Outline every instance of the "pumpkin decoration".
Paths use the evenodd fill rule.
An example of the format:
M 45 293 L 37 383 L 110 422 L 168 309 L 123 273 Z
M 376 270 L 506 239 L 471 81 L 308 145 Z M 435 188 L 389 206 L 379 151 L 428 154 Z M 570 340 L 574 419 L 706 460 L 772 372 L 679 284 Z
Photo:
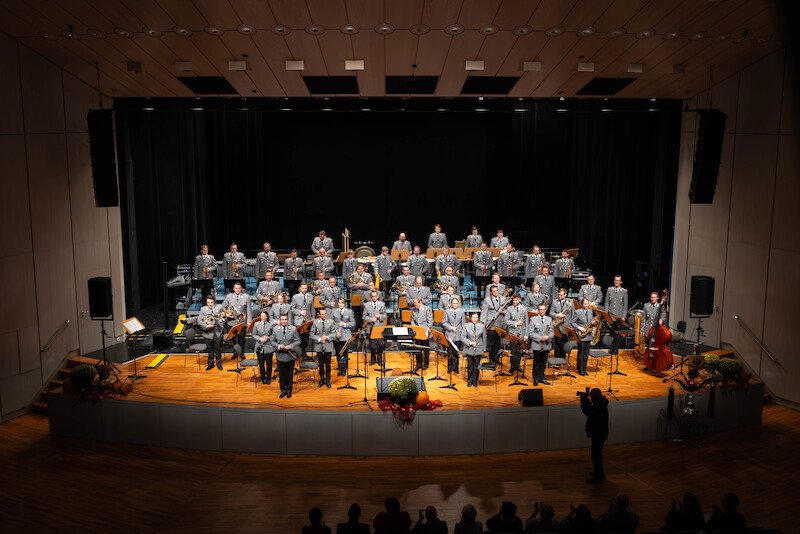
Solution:
M 424 406 L 429 404 L 430 400 L 429 395 L 427 391 L 419 391 L 416 396 L 415 405 L 418 406 Z

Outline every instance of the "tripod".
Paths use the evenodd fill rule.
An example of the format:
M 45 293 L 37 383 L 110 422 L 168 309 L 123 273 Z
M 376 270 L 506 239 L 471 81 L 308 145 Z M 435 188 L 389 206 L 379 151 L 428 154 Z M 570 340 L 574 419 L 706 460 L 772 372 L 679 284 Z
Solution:
M 616 355 L 616 368 L 608 373 L 608 375 L 618 375 L 627 376 L 627 374 L 623 372 L 619 371 L 619 323 L 615 322 L 611 325 L 612 333 L 612 347 L 610 353 L 612 357 Z M 611 389 L 611 377 L 609 380 L 609 392 Z
M 364 362 L 365 372 L 363 376 L 364 380 L 364 398 L 360 401 L 349 402 L 347 406 L 353 406 L 359 404 L 365 404 L 372 412 L 373 410 L 370 404 L 367 397 L 367 376 L 368 372 L 367 369 L 366 353 L 365 340 L 366 334 L 364 329 L 360 333 L 362 344 L 362 350 Z M 349 381 L 347 385 L 349 386 Z
M 107 333 L 104 326 L 104 319 L 100 319 L 101 329 L 102 356 L 102 357 L 98 364 L 99 365 L 104 365 L 110 368 L 118 380 L 118 374 L 120 371 L 115 364 L 107 359 L 106 350 L 106 344 L 105 342 L 106 338 L 110 338 Z
M 702 327 L 702 321 L 703 317 L 697 317 L 698 323 L 696 330 L 697 337 L 693 347 L 692 356 L 694 357 L 699 356 L 700 338 L 703 334 L 704 330 Z M 662 380 L 665 384 L 667 381 L 679 376 L 683 377 L 686 381 L 688 378 L 683 371 L 683 366 L 686 355 L 683 355 L 682 354 L 678 372 L 669 377 Z

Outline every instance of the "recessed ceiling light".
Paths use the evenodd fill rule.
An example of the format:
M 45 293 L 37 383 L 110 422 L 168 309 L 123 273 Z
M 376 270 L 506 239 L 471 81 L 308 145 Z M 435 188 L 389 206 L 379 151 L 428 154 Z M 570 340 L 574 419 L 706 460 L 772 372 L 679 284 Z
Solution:
M 340 31 L 345 34 L 357 34 L 360 30 L 360 28 L 353 24 L 347 23 L 349 24 L 345 24 L 340 27 Z
M 412 33 L 416 35 L 422 35 L 426 34 L 430 31 L 430 27 L 427 25 L 419 23 L 421 24 L 416 24 L 410 27 L 409 30 Z
M 569 110 L 565 108 L 558 108 L 554 111 L 559 112 L 566 112 Z
M 533 32 L 533 28 L 527 25 L 520 25 L 522 26 L 518 26 L 512 30 L 512 34 L 519 36 L 527 35 Z
M 40 32 L 39 35 L 43 38 L 49 40 L 56 40 L 56 37 L 53 35 L 48 33 L 42 32 Z
M 177 34 L 182 36 L 187 37 L 191 36 L 193 32 L 189 29 L 184 27 L 175 27 L 174 29 L 173 27 L 173 32 Z
M 321 108 L 322 111 L 332 111 L 332 108 L 327 107 L 325 108 Z
M 291 30 L 288 26 L 281 24 L 276 24 L 269 29 L 274 33 L 280 35 L 285 35 L 290 34 Z M 238 30 L 242 33 L 246 33 L 240 29 Z M 254 34 L 254 31 L 250 32 Z
M 730 37 L 730 34 L 728 33 L 723 33 L 725 34 L 721 34 L 715 37 L 714 41 L 722 41 Z
M 366 108 L 361 108 L 361 111 L 371 111 L 371 108 L 368 108 L 364 107 Z
M 204 30 L 208 33 L 215 36 L 219 36 L 223 34 L 225 32 L 219 28 L 211 26 L 207 26 Z
M 281 111 L 292 111 L 292 108 L 284 107 L 285 108 L 280 108 Z
M 67 31 L 63 34 L 67 37 L 71 39 L 76 40 L 80 39 L 80 36 L 74 32 L 72 31 Z
M 482 26 L 479 30 L 480 34 L 488 35 L 496 33 L 499 29 L 496 25 L 490 24 L 488 25 Z
M 513 108 L 513 111 L 518 112 L 522 112 L 529 111 L 525 108 Z
M 150 112 L 155 110 L 155 108 L 151 106 L 147 106 L 142 108 L 143 111 L 147 111 Z
M 636 36 L 639 39 L 644 39 L 649 37 L 653 35 L 655 30 L 649 29 L 646 30 L 644 30 L 637 33 Z
M 126 29 L 121 28 L 117 28 L 113 31 L 119 36 L 128 38 L 132 37 L 132 32 Z
M 449 110 L 446 108 L 440 108 L 442 107 L 435 109 L 439 112 L 445 112 Z
M 566 98 L 562 96 L 560 97 L 559 98 L 560 101 L 564 101 L 565 99 Z
M 609 108 L 608 108 L 602 108 L 601 111 L 604 112 L 609 112 L 613 110 Z
M 555 26 L 550 28 L 545 31 L 546 35 L 551 36 L 556 36 L 560 35 L 564 32 L 564 28 L 559 26 Z
M 652 102 L 656 102 L 656 99 L 655 98 L 651 98 L 650 101 Z
M 95 38 L 101 39 L 106 38 L 106 34 L 99 30 L 95 29 L 88 29 L 87 32 L 88 35 L 94 38 Z
M 384 23 L 377 25 L 374 29 L 377 33 L 384 34 L 389 34 L 393 32 L 394 32 L 395 28 L 391 24 L 385 23 Z
M 478 99 L 479 101 L 483 101 L 484 99 L 484 97 L 483 96 L 479 96 Z
M 706 32 L 698 32 L 690 36 L 690 40 L 696 41 L 704 38 L 708 35 L 707 34 Z
M 626 28 L 620 27 L 621 28 L 616 28 L 612 30 L 607 35 L 611 38 L 616 38 L 621 36 L 627 33 L 627 32 Z
M 162 34 L 162 32 L 156 29 L 148 27 L 144 27 L 142 31 L 147 35 L 151 37 L 160 37 Z
M 595 33 L 595 28 L 593 27 L 587 27 L 582 29 L 576 34 L 580 37 L 587 37 Z
M 239 26 L 238 25 L 237 30 L 238 32 L 245 35 L 253 35 L 257 33 L 257 32 L 256 28 L 250 25 L 243 24 Z
M 475 108 L 475 111 L 478 112 L 485 112 L 490 110 L 487 108 Z
M 190 108 L 194 111 L 202 111 L 205 109 L 202 107 L 198 106 Z
M 447 26 L 446 26 L 444 30 L 447 34 L 453 35 L 457 35 L 463 33 L 464 29 L 463 25 L 457 24 L 451 24 Z
M 306 32 L 312 35 L 319 35 L 324 33 L 325 31 L 324 27 L 320 25 L 316 24 L 311 24 L 307 26 L 306 25 L 305 30 Z
M 664 39 L 667 40 L 675 39 L 681 35 L 681 32 L 677 31 L 671 31 L 663 36 Z

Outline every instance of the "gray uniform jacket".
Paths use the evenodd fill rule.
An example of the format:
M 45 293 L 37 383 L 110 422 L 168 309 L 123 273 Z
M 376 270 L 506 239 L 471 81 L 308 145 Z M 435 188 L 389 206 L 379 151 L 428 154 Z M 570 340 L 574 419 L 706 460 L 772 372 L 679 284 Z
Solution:
M 519 268 L 521 265 L 521 260 L 518 252 L 514 251 L 510 252 L 504 251 L 500 253 L 497 265 L 497 271 L 502 276 L 516 276 Z
M 354 284 L 347 282 L 348 287 L 351 291 L 354 290 L 359 290 L 363 291 L 368 287 L 369 283 L 373 281 L 371 274 L 365 272 L 360 274 L 354 273 L 359 277 L 364 286 L 361 288 L 358 287 L 358 281 Z
M 541 293 L 549 296 L 553 301 L 556 298 L 555 281 L 553 276 L 548 274 L 547 276 L 541 275 L 537 275 L 534 280 L 539 283 Z
M 309 293 L 304 294 L 298 293 L 292 297 L 291 302 L 292 323 L 296 326 L 299 326 L 308 321 L 314 320 L 314 310 L 313 305 L 314 297 Z M 300 313 L 305 310 L 305 314 Z
M 605 296 L 605 307 L 607 312 L 626 320 L 628 311 L 628 293 L 626 289 L 621 287 L 618 289 L 612 286 L 607 289 Z
M 549 305 L 551 298 L 540 291 L 539 293 L 535 293 L 531 291 L 526 294 L 525 303 L 532 311 L 536 311 L 540 304 L 544 304 Z
M 415 277 L 421 275 L 423 276 L 427 274 L 429 266 L 428 262 L 425 256 L 421 255 L 422 254 L 416 255 L 411 254 L 408 259 L 407 262 L 409 268 L 409 272 Z
M 525 275 L 527 279 L 532 279 L 539 275 L 539 269 L 544 263 L 545 259 L 543 253 L 535 254 L 531 253 L 526 259 L 525 268 Z
M 273 323 L 277 324 L 281 315 L 287 315 L 290 324 L 292 324 L 292 320 L 291 307 L 289 303 L 280 304 L 276 302 L 272 306 L 269 312 L 270 319 Z
M 280 263 L 276 253 L 270 250 L 269 252 L 260 251 L 257 255 L 256 262 L 256 278 L 264 278 L 267 271 L 275 271 L 278 267 Z
M 527 313 L 528 309 L 524 305 L 514 306 L 513 304 L 508 307 L 505 317 L 504 327 L 508 332 L 518 337 L 526 335 L 528 323 L 528 317 Z M 520 321 L 520 325 L 516 324 Z
M 395 282 L 398 284 L 403 284 L 408 287 L 414 286 L 415 281 L 415 277 L 410 274 L 408 275 L 401 275 L 396 276 Z
M 483 242 L 483 238 L 480 234 L 474 235 L 471 234 L 466 237 L 465 242 L 465 248 L 476 248 L 480 247 L 481 243 Z
M 446 293 L 442 293 L 439 298 L 438 308 L 445 310 L 450 309 L 451 304 L 451 300 L 459 296 L 455 294 L 452 296 Z
M 658 324 L 658 320 L 665 320 L 665 314 L 664 307 L 659 303 L 654 305 L 649 302 L 643 306 L 644 314 L 642 321 L 642 335 L 648 336 L 650 330 L 654 325 Z
M 476 252 L 473 257 L 473 262 L 476 276 L 490 276 L 493 269 L 493 257 L 491 251 L 488 250 L 484 251 L 481 250 Z
M 432 295 L 429 287 L 422 285 L 424 286 L 419 287 L 415 286 L 411 287 L 407 292 L 407 298 L 410 306 L 414 298 L 420 298 L 423 304 L 430 307 L 432 300 Z
M 500 238 L 496 237 L 491 238 L 489 246 L 491 248 L 498 248 L 503 249 L 509 244 L 509 239 L 506 235 Z
M 261 300 L 267 295 L 273 295 L 277 294 L 280 290 L 280 284 L 278 281 L 274 280 L 268 282 L 265 280 L 260 282 L 256 290 L 255 296 L 257 300 Z
M 570 258 L 562 258 L 557 259 L 554 266 L 553 275 L 558 278 L 563 278 L 567 276 L 567 270 L 574 272 L 574 261 Z
M 558 314 L 563 312 L 565 315 L 564 321 L 557 327 L 560 333 L 565 334 L 566 332 L 565 327 L 571 325 L 573 321 L 572 314 L 574 313 L 573 300 L 569 298 L 565 298 L 564 301 L 558 300 L 554 300 L 550 308 L 550 317 L 555 321 Z
M 481 310 L 481 321 L 486 325 L 497 317 L 500 309 L 507 300 L 505 297 L 499 296 L 495 298 L 487 296 L 484 300 Z M 502 321 L 499 318 L 492 326 L 502 326 Z
M 594 312 L 592 310 L 578 309 L 573 312 L 572 317 L 572 328 L 575 329 L 581 341 L 591 341 L 592 337 L 591 332 L 581 337 L 576 328 L 586 328 L 587 326 L 594 316 Z
M 331 258 L 327 256 L 320 257 L 318 256 L 312 260 L 312 268 L 315 275 L 320 272 L 324 272 L 327 278 L 333 271 L 334 267 L 333 262 Z
M 208 339 L 212 339 L 221 337 L 223 333 L 223 319 L 215 319 L 212 327 L 207 329 L 207 316 L 218 315 L 223 311 L 223 307 L 220 305 L 215 305 L 212 307 L 202 306 L 196 319 L 194 322 L 202 333 L 203 338 Z
M 245 314 L 246 319 L 245 319 L 248 325 L 252 318 L 251 301 L 251 297 L 245 293 L 241 293 L 238 295 L 235 293 L 229 293 L 225 298 L 221 306 L 225 308 L 230 305 L 235 311 L 237 315 L 241 314 Z M 232 326 L 239 323 L 241 321 L 235 320 L 228 320 L 228 324 Z
M 284 261 L 284 280 L 304 280 L 304 266 L 303 261 L 300 257 L 295 258 L 289 257 Z
M 445 312 L 442 324 L 445 334 L 454 341 L 461 341 L 466 319 L 463 308 L 454 309 L 449 307 Z
M 342 277 L 344 281 L 351 276 L 356 270 L 358 264 L 358 260 L 355 258 L 345 258 L 342 263 Z
M 430 337 L 430 329 L 433 324 L 433 317 L 431 307 L 422 304 L 419 308 L 413 307 L 411 308 L 412 314 L 412 325 L 420 326 L 424 328 L 427 336 Z
M 391 274 L 395 267 L 396 267 L 396 263 L 392 260 L 390 256 L 381 254 L 376 257 L 374 265 L 374 269 L 380 276 L 382 281 L 387 281 L 391 280 L 392 276 Z
M 411 243 L 407 240 L 403 241 L 397 240 L 392 244 L 391 250 L 406 250 L 410 252 L 412 251 L 412 247 Z
M 346 307 L 341 309 L 337 307 L 330 314 L 330 318 L 334 321 L 337 326 L 339 333 L 338 339 L 341 341 L 347 341 L 352 335 L 355 328 L 355 319 L 353 311 Z M 345 323 L 343 326 L 338 323 Z
M 252 331 L 252 335 L 255 341 L 255 352 L 270 353 L 275 351 L 275 347 L 272 342 L 271 337 L 274 325 L 268 321 L 259 321 L 254 324 Z M 261 341 L 261 337 L 266 336 L 268 339 L 264 342 Z
M 454 272 L 459 270 L 461 266 L 461 261 L 452 253 L 446 254 L 448 255 L 441 254 L 436 258 L 435 263 L 435 268 L 439 273 L 444 274 L 446 267 L 451 266 Z
M 213 279 L 217 267 L 215 257 L 209 254 L 203 255 L 202 254 L 196 256 L 193 269 L 193 278 L 198 279 Z M 206 268 L 207 276 L 204 276 L 204 265 Z
M 379 327 L 381 326 L 385 326 L 387 317 L 384 303 L 380 301 L 374 302 L 370 301 L 362 304 L 362 318 L 367 321 L 368 333 L 371 333 L 372 327 L 375 326 Z M 379 319 L 374 323 L 367 320 L 373 318 Z
M 496 286 L 498 289 L 498 297 L 503 297 L 506 290 L 506 285 L 501 282 L 500 282 L 496 284 L 491 283 L 486 286 L 486 297 L 490 296 L 491 287 Z
M 455 290 L 455 294 L 459 296 L 460 292 L 459 277 L 452 275 L 442 275 L 440 278 L 440 283 L 441 287 L 445 288 L 449 285 L 453 286 Z
M 325 248 L 327 253 L 331 253 L 333 250 L 333 245 L 331 237 L 326 237 L 322 241 L 318 236 L 313 239 L 312 243 L 311 248 L 314 254 L 317 254 L 320 248 Z
M 298 355 L 301 340 L 296 328 L 291 325 L 284 326 L 277 325 L 273 327 L 271 340 L 275 347 L 276 353 L 276 359 L 281 362 L 287 362 L 295 360 Z M 289 345 L 289 351 L 277 350 L 279 345 Z
M 246 258 L 244 254 L 240 252 L 232 253 L 231 251 L 224 254 L 222 265 L 222 275 L 224 279 L 244 279 L 244 271 Z M 235 262 L 239 265 L 236 273 L 233 272 L 233 263 Z
M 431 233 L 428 240 L 427 247 L 430 248 L 443 248 L 447 246 L 447 241 L 446 234 L 442 233 Z
M 528 328 L 529 348 L 534 351 L 548 351 L 552 349 L 552 339 L 554 335 L 553 320 L 548 316 L 541 316 L 537 315 L 529 318 Z M 540 339 L 544 336 L 549 336 L 548 340 L 544 341 Z
M 338 328 L 336 323 L 332 319 L 328 318 L 324 320 L 318 318 L 313 321 L 310 332 L 310 337 L 313 342 L 313 350 L 318 353 L 320 352 L 333 353 L 333 342 L 337 337 Z M 321 337 L 327 335 L 327 341 L 322 342 Z
M 486 338 L 484 325 L 480 323 L 474 324 L 471 321 L 465 324 L 462 337 L 462 342 L 463 348 L 462 353 L 467 356 L 482 356 L 486 349 Z M 471 345 L 475 342 L 475 346 Z
M 327 286 L 322 289 L 320 296 L 320 304 L 324 307 L 330 310 L 338 306 L 338 300 L 341 295 L 341 288 L 335 285 L 332 289 L 330 286 Z
M 363 290 L 362 293 L 362 305 L 371 301 L 371 290 Z M 378 300 L 385 303 L 385 296 L 383 291 L 377 290 L 378 294 Z
M 603 295 L 602 289 L 597 285 L 582 284 L 580 288 L 578 296 L 579 301 L 581 303 L 583 298 L 587 298 L 591 302 L 598 305 L 602 305 Z

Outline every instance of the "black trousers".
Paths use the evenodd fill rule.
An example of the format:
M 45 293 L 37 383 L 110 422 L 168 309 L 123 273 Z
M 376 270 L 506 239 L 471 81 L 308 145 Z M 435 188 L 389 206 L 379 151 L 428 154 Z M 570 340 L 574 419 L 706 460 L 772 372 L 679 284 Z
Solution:
M 217 363 L 221 363 L 222 335 L 216 336 L 210 339 L 205 337 L 206 349 L 208 356 L 208 365 L 211 366 Z
M 338 363 L 337 367 L 339 376 L 343 376 L 347 374 L 348 364 L 348 358 L 349 348 L 344 354 L 340 354 L 346 343 L 346 341 L 334 341 L 334 348 Z
M 467 362 L 468 380 L 468 384 L 472 384 L 477 386 L 479 377 L 479 367 L 481 359 L 481 355 L 466 355 Z
M 260 377 L 270 383 L 273 372 L 273 358 L 274 352 L 258 352 L 257 357 L 259 365 Z
M 455 373 L 459 373 L 459 359 L 458 352 L 452 347 L 448 347 L 448 373 L 452 372 Z M 454 341 L 459 351 L 461 350 L 462 346 L 462 341 Z
M 379 364 L 377 365 L 384 366 L 384 342 L 380 340 L 371 339 L 369 340 L 370 354 L 370 365 Z
M 533 351 L 534 355 L 533 374 L 537 379 L 542 380 L 545 376 L 545 372 L 549 351 L 545 350 L 539 351 Z
M 292 360 L 285 362 L 278 360 L 277 365 L 279 373 L 279 385 L 282 393 L 287 393 L 292 391 L 293 382 L 294 360 Z
M 420 352 L 417 352 L 415 357 L 416 359 L 416 366 L 415 370 L 421 368 L 426 368 L 429 366 L 430 356 L 430 349 L 421 349 Z M 414 342 L 418 345 L 429 347 L 430 344 L 430 340 L 417 340 Z
M 577 356 L 577 367 L 579 373 L 585 373 L 588 361 L 590 347 L 591 341 L 580 341 L 578 345 Z
M 593 466 L 593 474 L 594 478 L 604 479 L 605 477 L 603 465 L 603 449 L 606 438 L 591 438 L 591 459 Z
M 331 352 L 318 352 L 317 355 L 318 356 L 319 372 L 320 381 L 330 381 L 331 373 Z
M 244 359 L 245 347 L 246 334 L 247 334 L 246 328 L 241 328 L 238 333 L 232 339 L 232 345 L 234 348 L 238 344 L 241 348 L 241 358 Z M 232 327 L 237 325 L 236 324 L 232 325 L 226 322 L 226 333 L 229 332 Z M 234 349 L 234 356 L 236 358 L 237 354 Z
M 521 359 L 520 355 L 519 348 L 515 343 L 511 348 L 510 355 L 510 367 L 512 371 L 517 369 L 521 370 L 520 363 Z
M 486 335 L 487 347 L 489 359 L 493 362 L 498 362 L 498 354 L 500 347 L 500 336 L 492 328 Z

